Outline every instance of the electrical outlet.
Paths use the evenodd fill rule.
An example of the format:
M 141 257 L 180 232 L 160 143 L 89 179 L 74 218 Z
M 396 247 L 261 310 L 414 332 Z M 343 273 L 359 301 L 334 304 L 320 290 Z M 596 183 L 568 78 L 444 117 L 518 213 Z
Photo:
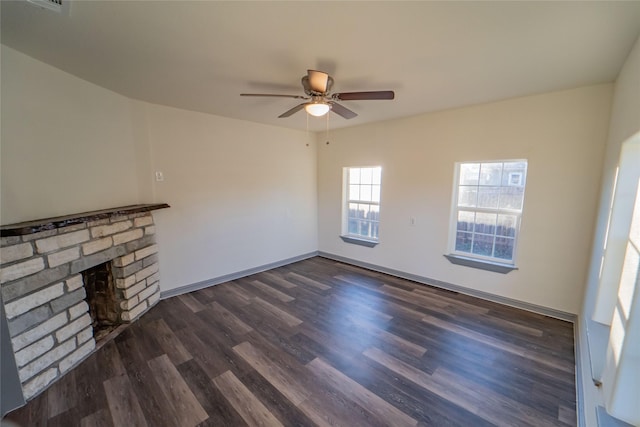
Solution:
M 162 181 L 164 181 L 164 177 L 162 172 L 160 171 L 156 171 L 155 174 L 155 180 L 159 182 Z

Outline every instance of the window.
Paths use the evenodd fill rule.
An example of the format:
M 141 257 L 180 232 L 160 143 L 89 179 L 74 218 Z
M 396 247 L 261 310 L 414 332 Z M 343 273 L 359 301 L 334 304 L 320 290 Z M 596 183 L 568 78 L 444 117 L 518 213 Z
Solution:
M 516 160 L 512 161 L 501 161 L 466 163 L 457 163 L 450 237 L 450 249 L 453 254 L 485 261 L 489 263 L 514 264 L 516 247 L 523 206 L 527 164 L 527 160 Z
M 379 234 L 379 226 L 381 179 L 381 166 L 374 167 L 352 167 L 344 169 L 344 208 L 342 233 L 343 240 L 352 243 L 358 243 L 362 241 L 377 242 Z

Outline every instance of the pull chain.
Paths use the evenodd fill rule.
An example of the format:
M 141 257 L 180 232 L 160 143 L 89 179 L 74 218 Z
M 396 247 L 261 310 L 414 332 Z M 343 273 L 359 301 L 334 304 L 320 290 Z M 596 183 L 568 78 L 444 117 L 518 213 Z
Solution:
M 326 145 L 330 144 L 329 143 L 329 112 L 327 112 L 326 117 Z
M 307 141 L 309 138 L 309 114 L 305 112 L 306 118 L 306 125 Z M 306 144 L 307 148 L 309 145 L 308 141 Z

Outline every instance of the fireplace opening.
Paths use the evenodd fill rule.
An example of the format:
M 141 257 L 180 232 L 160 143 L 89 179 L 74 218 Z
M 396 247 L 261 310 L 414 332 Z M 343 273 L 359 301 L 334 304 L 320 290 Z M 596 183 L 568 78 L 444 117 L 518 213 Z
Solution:
M 105 262 L 82 272 L 83 280 L 86 292 L 86 300 L 89 306 L 89 310 L 92 321 L 94 336 L 97 343 L 120 325 L 115 288 L 113 278 L 111 271 L 111 262 Z

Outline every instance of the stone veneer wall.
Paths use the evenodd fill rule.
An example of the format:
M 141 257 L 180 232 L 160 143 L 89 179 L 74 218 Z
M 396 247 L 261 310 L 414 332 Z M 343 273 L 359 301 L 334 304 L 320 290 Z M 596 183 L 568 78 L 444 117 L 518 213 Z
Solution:
M 2 237 L 0 241 L 0 284 L 14 352 L 25 398 L 29 399 L 77 364 L 95 348 L 92 326 L 81 272 L 96 265 L 112 260 L 112 273 L 116 287 L 120 319 L 124 322 L 131 322 L 159 300 L 158 265 L 153 218 L 150 212 L 117 216 L 20 236 Z

